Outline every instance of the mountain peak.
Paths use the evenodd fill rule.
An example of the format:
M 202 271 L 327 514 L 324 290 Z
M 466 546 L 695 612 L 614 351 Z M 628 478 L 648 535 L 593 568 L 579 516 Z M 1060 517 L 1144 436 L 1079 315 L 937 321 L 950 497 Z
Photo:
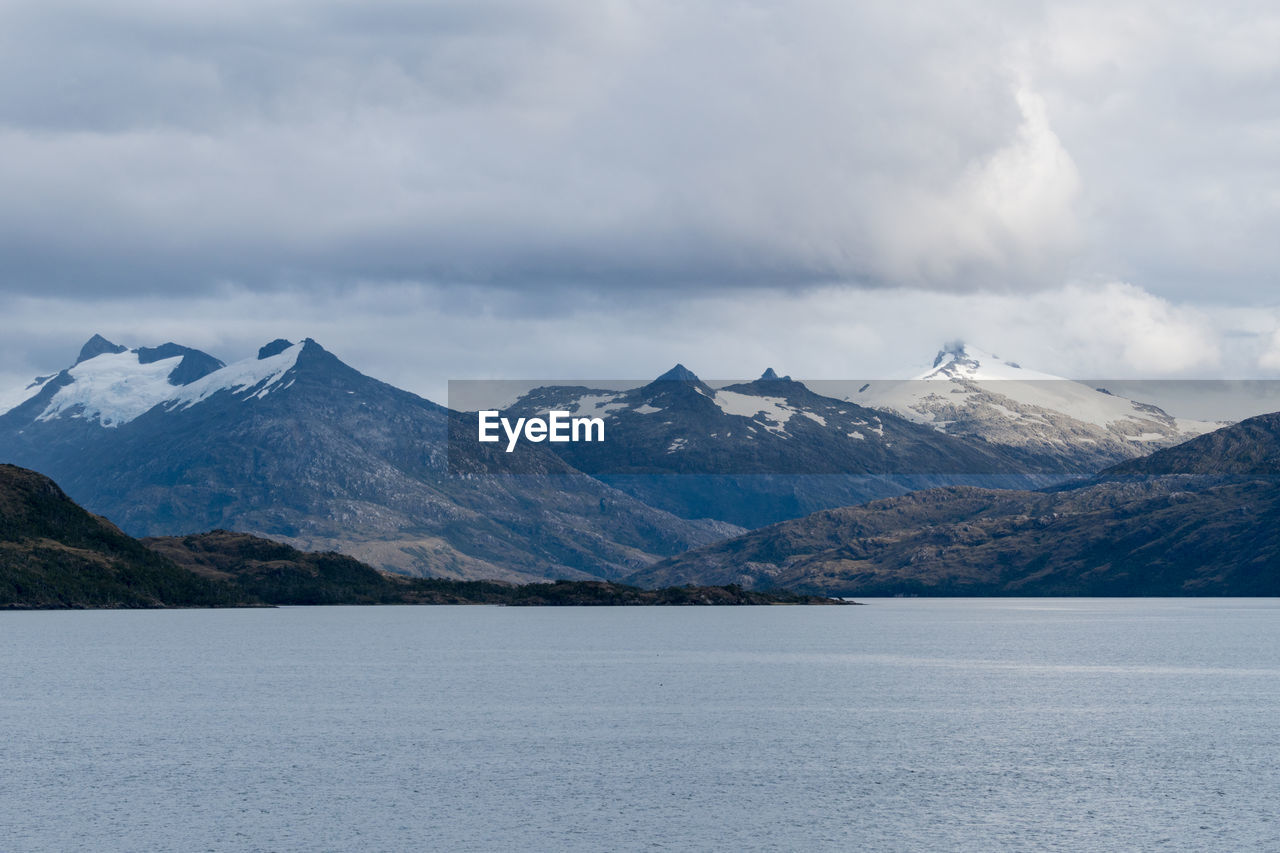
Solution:
M 945 344 L 938 352 L 931 369 L 917 378 L 922 379 L 965 380 L 980 381 L 1002 379 L 1015 379 L 1025 381 L 1060 381 L 1063 377 L 1024 368 L 1018 362 L 1002 358 L 994 353 L 977 348 L 958 339 Z
M 102 354 L 117 354 L 125 351 L 126 347 L 115 344 L 106 339 L 99 334 L 95 334 L 83 345 L 75 362 L 76 365 Z
M 791 375 L 779 376 L 772 367 L 768 367 L 760 377 L 758 381 L 778 381 L 787 382 L 791 381 Z
M 170 342 L 155 347 L 142 347 L 135 350 L 140 366 L 180 356 L 182 360 L 176 368 L 169 374 L 168 381 L 171 386 L 184 386 L 226 366 L 223 362 L 204 352 Z
M 691 371 L 682 364 L 677 363 L 674 367 L 657 377 L 656 381 L 676 381 L 700 383 L 699 378 Z
M 262 360 L 278 354 L 292 346 L 292 342 L 286 339 L 278 338 L 258 349 L 257 360 Z
M 938 352 L 932 366 L 936 368 L 953 363 L 971 363 L 974 367 L 978 366 L 978 359 L 968 351 L 963 340 L 956 339 L 945 343 Z

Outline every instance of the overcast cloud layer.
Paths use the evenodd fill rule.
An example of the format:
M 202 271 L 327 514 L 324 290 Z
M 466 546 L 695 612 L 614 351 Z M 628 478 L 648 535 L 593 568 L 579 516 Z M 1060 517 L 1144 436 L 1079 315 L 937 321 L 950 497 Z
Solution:
M 727 3 L 680 0 L 443 0 L 434 3 L 225 0 L 193 3 L 10 1 L 0 11 L 0 229 L 8 289 L 198 289 L 226 279 L 257 287 L 310 280 L 405 278 L 534 286 L 544 282 L 639 286 L 792 285 L 837 279 L 875 285 L 1018 289 L 1057 286 L 1068 273 L 1116 275 L 1165 296 L 1193 297 L 1207 289 L 1246 301 L 1280 263 L 1280 180 L 1277 176 L 1280 16 L 1267 4 L 1154 2 L 923 4 L 798 0 Z
M 0 311 L 14 319 L 15 332 L 0 343 L 0 387 L 14 387 L 69 364 L 93 329 L 127 346 L 151 345 L 172 339 L 207 350 L 227 362 L 253 356 L 258 347 L 277 336 L 314 338 L 352 365 L 377 378 L 444 402 L 447 379 L 650 379 L 680 361 L 706 378 L 753 378 L 767 367 L 808 379 L 909 378 L 927 369 L 941 345 L 958 338 L 1039 371 L 1075 378 L 1276 378 L 1280 372 L 1280 310 L 1180 306 L 1120 282 L 1017 294 L 940 294 L 896 289 L 814 288 L 797 293 L 758 291 L 745 295 L 720 291 L 674 300 L 624 300 L 588 295 L 552 311 L 541 310 L 536 296 L 495 299 L 491 291 L 407 285 L 373 285 L 317 295 L 288 291 L 261 293 L 229 288 L 212 295 L 83 299 L 29 297 L 0 299 Z
M 929 357 L 937 338 L 981 334 L 984 346 L 1023 345 L 1065 372 L 1280 372 L 1273 289 L 1280 251 L 1280 10 L 1266 4 L 1171 2 L 924 3 L 813 1 L 567 0 L 88 2 L 10 0 L 0 7 L 0 294 L 10 373 L 98 330 L 179 339 L 233 350 L 278 332 L 357 342 L 378 335 L 384 377 L 411 353 L 433 352 L 432 380 L 543 364 L 554 373 L 582 347 L 604 346 L 607 368 L 626 376 L 690 352 L 765 355 L 802 373 L 827 324 L 846 354 L 874 339 L 898 364 Z M 485 329 L 506 335 L 485 354 L 433 351 L 412 330 L 474 342 Z M 39 311 L 67 311 L 53 329 Z M 715 349 L 717 334 L 738 346 Z

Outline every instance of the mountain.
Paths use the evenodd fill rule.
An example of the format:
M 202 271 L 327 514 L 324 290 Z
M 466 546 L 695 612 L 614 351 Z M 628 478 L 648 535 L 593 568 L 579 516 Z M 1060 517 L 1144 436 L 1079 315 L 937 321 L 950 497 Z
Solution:
M 686 518 L 713 518 L 753 528 L 825 507 L 841 506 L 942 484 L 975 482 L 995 486 L 1035 486 L 1062 479 L 1061 471 L 1040 471 L 1042 461 L 1024 449 L 993 445 L 977 437 L 949 435 L 898 416 L 818 394 L 770 368 L 755 381 L 712 388 L 681 364 L 642 387 L 619 391 L 581 386 L 543 386 L 524 394 L 503 413 L 510 417 L 544 416 L 554 410 L 600 418 L 607 423 L 607 441 L 547 445 L 572 466 L 646 502 Z
M 446 443 L 451 427 L 474 430 L 458 413 L 359 373 L 314 342 L 272 341 L 253 358 L 226 365 L 203 353 L 173 344 L 129 350 L 94 336 L 73 366 L 9 395 L 10 407 L 0 415 L 0 458 L 53 475 L 73 498 L 137 536 L 172 535 L 213 528 L 239 529 L 313 550 L 339 550 L 381 568 L 413 574 L 461 578 L 530 579 L 616 577 L 668 556 L 737 532 L 731 525 L 678 519 L 582 474 L 544 448 L 529 447 L 515 473 L 486 477 L 498 448 L 474 443 L 452 454 Z
M 88 513 L 69 498 L 53 481 L 35 472 L 0 463 L 0 607 L 150 607 L 176 603 L 198 606 L 219 606 L 237 603 L 240 599 L 226 587 L 183 570 L 130 537 L 104 519 Z
M 279 542 L 222 530 L 182 537 L 135 540 L 75 504 L 48 477 L 12 465 L 0 465 L 0 609 L 184 607 L 343 604 L 674 605 L 839 604 L 827 598 L 754 592 L 735 588 L 689 588 L 645 590 L 602 581 L 564 581 L 517 586 L 495 582 L 413 578 L 383 573 L 348 556 L 335 553 L 306 553 Z
M 930 369 L 911 380 L 865 382 L 841 395 L 850 401 L 895 414 L 954 436 L 980 437 L 992 443 L 1027 450 L 1043 458 L 1058 460 L 1063 471 L 1086 476 L 1117 462 L 1141 456 L 1213 430 L 1223 424 L 1175 418 L 1158 407 L 1115 395 L 1103 389 L 1033 370 L 957 341 L 939 351 Z
M 1280 595 L 1280 457 L 1280 413 L 1254 418 L 1142 459 L 1116 465 L 1091 482 L 1042 492 L 1006 491 L 958 487 L 926 491 L 860 506 L 824 511 L 756 531 L 655 564 L 629 579 L 639 584 L 732 583 L 759 589 L 783 588 L 840 595 Z
M 1099 476 L 1101 481 L 1180 475 L 1188 475 L 1216 479 L 1280 478 L 1280 412 L 1250 418 L 1226 429 L 1219 429 L 1158 453 L 1112 466 Z
M 102 427 L 112 427 L 131 420 L 159 403 L 189 399 L 188 386 L 226 366 L 222 362 L 203 352 L 171 343 L 152 348 L 125 349 L 95 334 L 83 347 L 73 366 L 50 376 L 39 377 L 24 388 L 0 397 L 0 414 L 12 424 L 30 419 L 49 420 L 57 418 L 80 420 Z

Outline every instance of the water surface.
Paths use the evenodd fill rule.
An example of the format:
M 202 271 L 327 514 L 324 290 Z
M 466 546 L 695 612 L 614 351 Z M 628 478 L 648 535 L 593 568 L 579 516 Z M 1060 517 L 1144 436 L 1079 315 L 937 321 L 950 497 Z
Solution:
M 854 608 L 574 608 L 398 607 L 207 611 L 0 613 L 0 847 L 6 850 L 167 850 L 1040 849 L 1280 850 L 1280 604 L 1272 600 L 971 600 L 892 599 Z

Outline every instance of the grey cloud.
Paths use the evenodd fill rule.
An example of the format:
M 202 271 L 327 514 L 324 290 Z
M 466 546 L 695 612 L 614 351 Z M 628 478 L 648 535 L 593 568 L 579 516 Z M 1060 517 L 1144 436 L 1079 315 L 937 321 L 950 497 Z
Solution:
M 585 281 L 634 285 L 805 282 L 829 278 L 884 279 L 868 227 L 880 202 L 898 192 L 903 173 L 927 188 L 1001 146 L 1018 122 L 1008 83 L 999 68 L 961 65 L 958 43 L 916 62 L 922 44 L 944 39 L 948 21 L 900 21 L 882 11 L 860 18 L 834 3 L 716 5 L 541 2 L 518 4 L 439 4 L 426 14 L 401 4 L 220 4 L 202 7 L 20 5 L 9 11 L 1 116 L 0 214 L 10 289 L 52 283 L 69 290 L 89 279 L 123 288 L 199 287 L 224 278 L 255 284 L 293 276 L 403 278 L 505 283 Z
M 625 300 L 597 293 L 564 294 L 560 310 L 538 312 L 536 294 L 512 296 L 492 289 L 371 284 L 330 291 L 222 289 L 210 296 L 56 297 L 0 297 L 0 312 L 14 328 L 0 342 L 0 392 L 66 365 L 93 332 L 130 347 L 172 341 L 202 349 L 228 362 L 251 356 L 269 339 L 313 337 L 359 370 L 440 401 L 448 379 L 652 378 L 679 360 L 706 378 L 753 377 L 768 367 L 806 379 L 907 378 L 928 369 L 939 346 L 957 338 L 1030 368 L 1067 377 L 1142 378 L 1274 378 L 1280 365 L 1280 310 L 1181 307 L 1132 285 L 1112 282 L 1044 290 L 1033 294 L 991 293 L 940 294 L 904 289 L 813 288 L 800 293 L 718 291 Z
M 1244 93 L 1264 90 L 1271 67 L 1263 54 L 1212 48 L 1245 14 L 1226 6 L 1207 22 L 1155 26 L 1155 11 L 1122 3 L 1093 9 L 1103 28 L 1090 42 L 1088 21 L 1066 5 L 846 3 L 833 0 L 727 3 L 611 0 L 490 0 L 167 4 L 127 0 L 119 3 L 12 2 L 0 10 L 0 282 L 9 293 L 200 292 L 227 280 L 253 288 L 370 280 L 448 282 L 537 290 L 581 283 L 612 293 L 669 287 L 796 286 L 831 282 L 960 290 L 1050 288 L 1070 273 L 1117 271 L 1150 287 L 1190 288 L 1236 275 L 1246 296 L 1279 249 L 1257 237 L 1280 224 L 1263 188 L 1271 152 L 1229 130 L 1257 127 L 1257 114 Z M 1183 99 L 1158 98 L 1160 79 L 1182 81 Z M 1193 26 L 1209 37 L 1189 55 L 1180 52 Z

